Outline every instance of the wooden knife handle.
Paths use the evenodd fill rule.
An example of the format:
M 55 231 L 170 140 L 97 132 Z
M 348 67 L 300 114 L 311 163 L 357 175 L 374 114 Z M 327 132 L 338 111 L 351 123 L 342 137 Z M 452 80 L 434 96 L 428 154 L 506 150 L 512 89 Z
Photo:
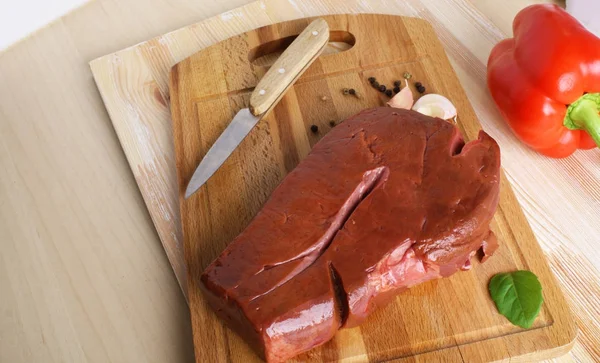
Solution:
M 318 56 L 328 43 L 329 37 L 329 28 L 327 23 L 323 18 L 318 18 L 309 24 L 285 50 L 259 82 L 250 97 L 250 111 L 256 116 L 260 115 L 266 112 L 284 95 L 287 90 L 295 81 L 310 65 Z

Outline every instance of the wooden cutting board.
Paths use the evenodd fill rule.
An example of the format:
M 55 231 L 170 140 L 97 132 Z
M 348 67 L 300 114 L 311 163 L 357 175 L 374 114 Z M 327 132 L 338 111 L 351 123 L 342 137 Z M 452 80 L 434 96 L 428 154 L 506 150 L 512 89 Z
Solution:
M 310 19 L 295 20 L 264 27 L 236 36 L 199 52 L 177 64 L 171 71 L 170 95 L 185 256 L 188 274 L 188 292 L 197 362 L 229 361 L 248 362 L 258 360 L 241 339 L 225 327 L 207 306 L 198 288 L 199 276 L 203 270 L 248 223 L 278 184 L 307 154 L 312 146 L 337 123 L 365 108 L 384 105 L 388 97 L 371 88 L 366 78 L 372 76 L 389 86 L 405 72 L 412 73 L 411 82 L 420 81 L 431 92 L 446 95 L 459 109 L 458 125 L 467 139 L 475 139 L 481 126 L 431 25 L 424 20 L 394 16 L 362 14 L 326 16 L 333 41 L 347 44 L 345 51 L 321 56 L 292 87 L 278 104 L 258 125 L 200 191 L 186 201 L 183 196 L 187 184 L 200 160 L 239 109 L 247 106 L 250 92 L 268 68 L 269 54 L 279 51 L 309 23 Z M 576 329 L 564 298 L 506 180 L 503 176 L 500 204 L 492 225 L 502 247 L 486 264 L 475 263 L 473 270 L 418 286 L 400 295 L 388 306 L 378 311 L 361 327 L 340 331 L 332 341 L 299 357 L 296 361 L 379 361 L 388 359 L 459 361 L 485 361 L 518 358 L 525 361 L 542 359 L 566 353 L 575 339 Z M 528 268 L 538 275 L 544 288 L 545 304 L 532 329 L 526 331 L 512 325 L 496 311 L 487 291 L 487 283 L 494 273 Z M 342 88 L 354 88 L 361 97 L 343 94 Z M 311 131 L 312 124 L 318 126 L 318 132 Z

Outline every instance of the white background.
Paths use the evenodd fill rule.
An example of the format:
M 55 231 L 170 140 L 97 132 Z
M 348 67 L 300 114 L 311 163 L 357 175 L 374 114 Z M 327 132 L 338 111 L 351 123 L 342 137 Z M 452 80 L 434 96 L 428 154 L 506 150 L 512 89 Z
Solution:
M 0 0 L 0 51 L 31 33 L 65 14 L 75 8 L 84 4 L 87 0 Z M 600 35 L 600 0 L 567 0 L 567 7 L 570 12 L 598 35 Z
M 0 51 L 34 31 L 40 28 L 86 2 L 88 0 L 0 0 Z

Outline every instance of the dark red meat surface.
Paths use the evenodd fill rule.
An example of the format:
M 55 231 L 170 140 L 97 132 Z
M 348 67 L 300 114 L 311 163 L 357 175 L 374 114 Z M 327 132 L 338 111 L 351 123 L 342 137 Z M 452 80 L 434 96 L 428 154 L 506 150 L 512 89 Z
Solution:
M 448 122 L 409 111 L 390 108 L 376 108 L 363 111 L 332 129 L 282 182 L 250 224 L 203 273 L 201 286 L 209 303 L 221 318 L 269 362 L 280 362 L 330 340 L 339 328 L 357 326 L 373 311 L 407 288 L 432 279 L 449 276 L 460 269 L 470 269 L 470 259 L 481 247 L 490 256 L 498 245 L 488 226 L 498 204 L 500 155 L 497 143 L 482 131 L 479 138 L 465 145 L 457 128 Z

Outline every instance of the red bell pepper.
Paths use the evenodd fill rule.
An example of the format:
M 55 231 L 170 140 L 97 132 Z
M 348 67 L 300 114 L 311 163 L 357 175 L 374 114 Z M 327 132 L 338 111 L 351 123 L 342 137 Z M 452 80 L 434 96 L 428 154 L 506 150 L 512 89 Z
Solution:
M 518 13 L 513 22 L 514 38 L 501 41 L 491 52 L 488 62 L 488 86 L 492 96 L 501 112 L 516 135 L 530 147 L 548 156 L 557 158 L 569 156 L 578 149 L 590 149 L 600 145 L 600 39 L 585 29 L 579 22 L 558 6 L 545 4 L 529 6 Z

